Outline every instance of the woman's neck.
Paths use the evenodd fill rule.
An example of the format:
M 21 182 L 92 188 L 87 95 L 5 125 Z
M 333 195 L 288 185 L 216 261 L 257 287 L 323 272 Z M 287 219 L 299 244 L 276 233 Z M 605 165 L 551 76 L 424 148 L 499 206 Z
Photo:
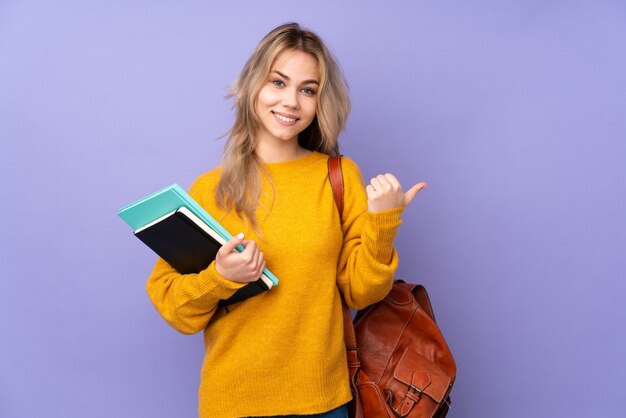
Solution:
M 262 141 L 257 145 L 256 152 L 260 159 L 264 163 L 274 163 L 294 160 L 302 157 L 312 152 L 300 146 L 296 140 L 294 141 L 282 141 L 278 143 L 270 143 Z

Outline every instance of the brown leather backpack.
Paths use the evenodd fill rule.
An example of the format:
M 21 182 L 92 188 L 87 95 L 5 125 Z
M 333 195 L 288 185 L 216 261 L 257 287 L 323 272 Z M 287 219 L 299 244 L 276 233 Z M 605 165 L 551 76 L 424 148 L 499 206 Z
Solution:
M 391 418 L 395 417 L 418 418 L 444 418 L 450 407 L 450 392 L 456 376 L 456 363 L 436 323 L 428 296 L 423 286 L 404 283 L 398 279 L 385 299 L 357 312 L 353 322 L 349 308 L 343 303 L 344 323 L 344 332 L 353 397 L 349 410 L 350 418 Z M 339 212 L 343 211 L 343 182 L 340 157 L 330 157 L 329 162 L 329 177 Z

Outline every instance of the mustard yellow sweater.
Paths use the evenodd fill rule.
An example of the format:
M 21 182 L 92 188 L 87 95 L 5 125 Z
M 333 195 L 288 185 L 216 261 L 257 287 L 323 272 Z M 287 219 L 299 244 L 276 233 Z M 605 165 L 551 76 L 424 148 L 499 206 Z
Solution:
M 269 291 L 232 306 L 230 313 L 215 309 L 218 301 L 229 297 L 242 285 L 226 280 L 217 273 L 214 263 L 198 274 L 181 275 L 160 258 L 146 284 L 149 297 L 163 318 L 178 331 L 188 334 L 204 331 L 205 354 L 199 391 L 199 417 L 209 418 L 321 413 L 351 400 L 343 339 L 342 313 L 339 289 L 351 308 L 362 308 L 382 299 L 390 289 L 398 261 L 393 241 L 401 221 L 401 208 L 369 214 L 363 181 L 358 166 L 348 158 L 343 158 L 345 201 L 343 220 L 339 218 L 327 176 L 327 155 L 315 152 L 293 161 L 265 164 L 276 192 L 264 179 L 259 205 L 256 213 L 263 235 L 262 240 L 233 213 L 227 213 L 215 206 L 214 191 L 221 172 L 219 167 L 200 176 L 188 192 L 231 233 L 245 232 L 245 239 L 255 240 L 264 254 L 268 267 L 281 282 Z

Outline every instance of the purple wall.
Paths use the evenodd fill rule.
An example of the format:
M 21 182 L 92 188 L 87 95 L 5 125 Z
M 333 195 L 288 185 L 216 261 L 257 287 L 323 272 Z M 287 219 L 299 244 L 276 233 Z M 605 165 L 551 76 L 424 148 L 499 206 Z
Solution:
M 280 23 L 294 19 L 320 32 L 340 59 L 351 87 L 354 108 L 343 141 L 343 152 L 356 160 L 367 178 L 381 171 L 394 171 L 405 184 L 422 179 L 430 184 L 406 213 L 397 244 L 401 258 L 400 276 L 428 286 L 439 322 L 457 359 L 459 369 L 451 418 L 622 417 L 626 408 L 626 312 L 624 308 L 626 227 L 626 53 L 626 7 L 622 1 L 463 1 L 377 2 L 365 7 L 359 2 L 266 2 L 136 1 L 127 2 L 3 1 L 0 7 L 0 265 L 0 417 L 188 417 L 196 415 L 196 396 L 202 352 L 201 336 L 182 337 L 163 323 L 145 295 L 144 284 L 155 258 L 114 214 L 123 204 L 175 181 L 187 188 L 199 173 L 216 165 L 224 142 L 215 140 L 231 126 L 232 114 L 224 93 L 263 34 Z

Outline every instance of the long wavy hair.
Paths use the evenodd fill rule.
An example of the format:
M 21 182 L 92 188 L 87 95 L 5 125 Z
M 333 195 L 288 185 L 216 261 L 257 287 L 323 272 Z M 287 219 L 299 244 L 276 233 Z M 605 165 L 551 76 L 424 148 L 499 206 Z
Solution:
M 260 119 L 255 109 L 259 92 L 268 81 L 269 74 L 276 59 L 285 51 L 298 50 L 309 54 L 317 60 L 320 80 L 316 113 L 312 123 L 298 135 L 298 142 L 303 148 L 331 155 L 339 154 L 338 135 L 343 130 L 350 111 L 350 102 L 347 86 L 338 64 L 319 36 L 295 23 L 288 23 L 275 28 L 264 37 L 246 63 L 240 75 L 231 88 L 229 96 L 235 99 L 234 107 L 236 112 L 235 123 L 229 132 L 222 159 L 222 173 L 216 189 L 216 201 L 219 206 L 227 211 L 234 210 L 244 221 L 249 222 L 253 229 L 258 230 L 255 212 L 258 204 L 261 187 L 261 176 L 267 174 L 256 152 L 257 143 L 256 136 L 260 128 Z

